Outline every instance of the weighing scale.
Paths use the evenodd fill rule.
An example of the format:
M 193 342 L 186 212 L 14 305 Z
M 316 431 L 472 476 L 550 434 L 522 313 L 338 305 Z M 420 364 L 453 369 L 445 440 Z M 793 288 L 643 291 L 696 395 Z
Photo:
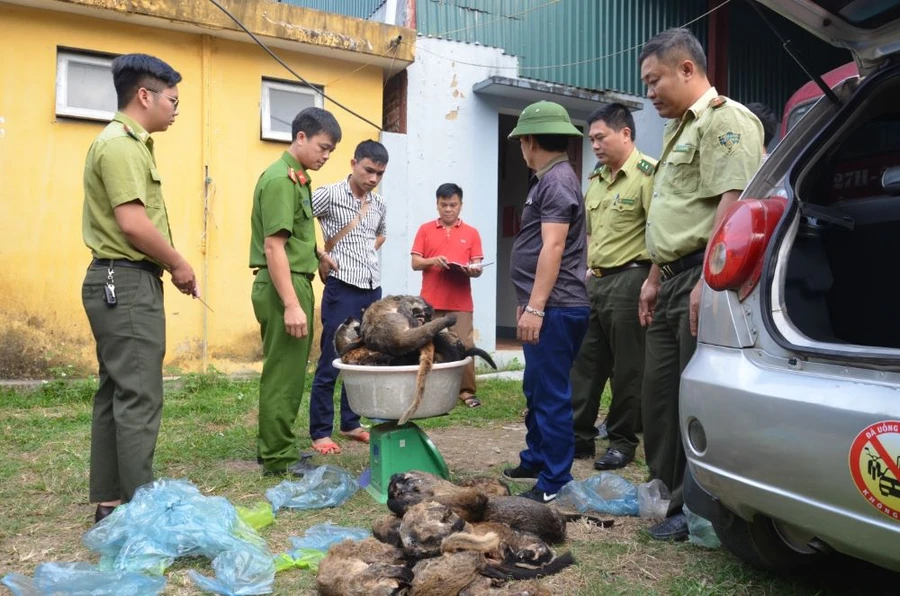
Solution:
M 424 431 L 412 421 L 399 425 L 397 421 L 411 404 L 415 394 L 417 366 L 364 366 L 344 364 L 337 358 L 332 364 L 341 371 L 351 409 L 376 423 L 370 430 L 370 467 L 361 477 L 361 483 L 376 501 L 386 504 L 389 481 L 394 474 L 415 470 L 427 472 L 449 480 L 449 470 L 439 451 Z M 446 414 L 456 406 L 464 368 L 472 359 L 468 358 L 461 361 L 435 364 L 428 376 L 422 401 L 413 418 L 422 419 Z

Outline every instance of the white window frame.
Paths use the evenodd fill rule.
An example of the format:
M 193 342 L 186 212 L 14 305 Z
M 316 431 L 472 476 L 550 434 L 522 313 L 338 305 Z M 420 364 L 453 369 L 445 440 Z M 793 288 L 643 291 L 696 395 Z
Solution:
M 276 90 L 314 96 L 314 107 L 323 108 L 322 87 L 316 87 L 318 91 L 302 83 L 296 83 L 281 82 L 273 79 L 263 78 L 261 86 L 261 101 L 260 105 L 261 125 L 261 139 L 265 140 L 285 142 L 289 143 L 293 140 L 290 133 L 272 130 L 271 123 L 271 108 L 269 90 Z
M 56 98 L 56 116 L 106 122 L 111 121 L 115 114 L 114 112 L 77 107 L 68 105 L 68 71 L 70 63 L 78 63 L 87 65 L 109 67 L 112 79 L 112 64 L 113 58 L 109 58 L 70 50 L 59 49 L 57 53 Z

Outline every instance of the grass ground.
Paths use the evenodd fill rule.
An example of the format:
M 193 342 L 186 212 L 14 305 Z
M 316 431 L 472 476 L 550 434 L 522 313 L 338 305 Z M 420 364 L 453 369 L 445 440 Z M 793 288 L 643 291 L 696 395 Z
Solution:
M 81 536 L 91 526 L 93 507 L 86 502 L 91 397 L 95 386 L 89 381 L 55 381 L 31 390 L 0 388 L 0 576 L 12 571 L 30 575 L 40 561 L 96 561 L 96 556 L 81 545 Z M 652 541 L 644 531 L 648 524 L 637 518 L 622 518 L 609 530 L 571 523 L 568 547 L 574 552 L 579 564 L 557 576 L 544 580 L 554 593 L 567 595 L 634 594 L 772 594 L 803 595 L 841 593 L 897 593 L 897 576 L 866 565 L 841 560 L 839 565 L 788 577 L 773 576 L 748 568 L 725 552 L 705 550 L 688 544 L 662 544 Z M 156 462 L 156 476 L 190 479 L 205 493 L 227 497 L 232 503 L 249 506 L 263 499 L 264 491 L 281 480 L 263 476 L 255 462 L 256 380 L 232 380 L 220 375 L 188 376 L 168 386 Z M 470 440 L 489 445 L 492 437 L 521 431 L 522 400 L 517 381 L 487 381 L 478 387 L 484 406 L 474 410 L 458 408 L 449 416 L 422 421 L 420 425 L 438 440 L 456 442 Z M 289 536 L 300 536 L 307 527 L 326 521 L 357 527 L 387 512 L 362 491 L 340 508 L 305 512 L 281 511 L 274 525 L 261 531 L 274 554 L 289 549 Z M 186 576 L 189 568 L 212 574 L 207 560 L 178 561 L 169 571 L 166 594 L 198 594 Z M 314 594 L 314 575 L 308 571 L 292 570 L 277 575 L 275 589 L 278 594 Z M 343 455 L 328 460 L 357 474 L 367 466 L 367 448 L 346 442 Z M 462 477 L 485 471 L 485 467 L 463 457 L 450 461 L 453 474 Z M 302 449 L 309 447 L 306 412 L 302 412 L 296 425 Z M 640 459 L 622 474 L 639 483 L 647 474 Z M 516 452 L 494 447 L 494 460 L 515 462 Z M 582 478 L 592 473 L 588 464 L 580 464 L 575 473 Z

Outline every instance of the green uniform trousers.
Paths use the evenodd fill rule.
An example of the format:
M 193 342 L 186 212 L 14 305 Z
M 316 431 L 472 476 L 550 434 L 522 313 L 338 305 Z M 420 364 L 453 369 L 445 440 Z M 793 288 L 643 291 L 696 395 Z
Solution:
M 299 461 L 299 449 L 293 428 L 301 403 L 310 351 L 313 339 L 313 294 L 310 280 L 306 275 L 291 273 L 294 289 L 307 318 L 310 334 L 301 338 L 292 337 L 287 333 L 284 323 L 284 306 L 267 269 L 261 269 L 255 278 L 252 289 L 252 302 L 256 318 L 260 325 L 264 358 L 259 390 L 259 409 L 257 450 L 266 471 L 277 473 L 285 471 L 291 465 Z
M 606 277 L 589 277 L 588 290 L 591 307 L 588 329 L 571 372 L 572 394 L 576 451 L 593 451 L 597 431 L 595 425 L 600 405 L 601 396 L 608 379 L 611 383 L 612 398 L 607 423 L 610 447 L 618 450 L 629 457 L 633 456 L 639 442 L 637 434 L 641 419 L 641 390 L 643 371 L 645 331 L 638 318 L 638 305 L 641 287 L 648 274 L 648 268 L 643 267 L 626 270 Z
M 690 360 L 696 348 L 696 338 L 690 333 L 689 312 L 690 294 L 700 278 L 703 267 L 699 266 L 685 271 L 662 283 L 652 322 L 646 333 L 645 370 L 642 394 L 642 406 L 645 454 L 651 477 L 661 479 L 672 493 L 669 511 L 670 516 L 681 512 L 683 504 L 682 484 L 686 463 L 679 422 L 679 394 L 681 374 Z
M 106 266 L 89 268 L 82 286 L 82 300 L 96 344 L 99 367 L 99 387 L 94 397 L 91 435 L 90 502 L 121 500 L 128 503 L 138 487 L 153 480 L 152 464 L 160 423 L 163 399 L 162 365 L 165 352 L 165 318 L 162 280 L 152 273 L 138 269 L 119 267 L 113 271 L 117 305 L 110 307 L 104 300 L 104 287 L 107 282 L 108 271 Z

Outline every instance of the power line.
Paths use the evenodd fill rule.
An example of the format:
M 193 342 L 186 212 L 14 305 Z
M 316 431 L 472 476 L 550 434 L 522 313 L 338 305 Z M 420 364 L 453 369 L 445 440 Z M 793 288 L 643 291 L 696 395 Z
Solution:
M 502 15 L 492 20 L 481 23 L 477 23 L 471 26 L 445 32 L 438 34 L 440 36 L 445 37 L 452 34 L 463 32 L 467 32 L 473 29 L 489 25 L 499 21 L 507 19 L 511 20 L 529 13 L 546 7 L 560 2 L 562 0 L 550 0 L 549 2 L 523 10 L 519 12 L 508 15 Z
M 355 117 L 372 126 L 378 130 L 383 131 L 381 127 L 329 96 L 319 89 L 296 72 L 279 57 L 263 42 L 255 35 L 237 18 L 216 0 L 208 0 L 214 5 L 222 11 L 246 33 L 264 50 L 283 67 L 298 79 L 308 86 L 315 92 L 344 110 Z
M 610 58 L 633 51 L 640 48 L 644 45 L 643 42 L 631 47 L 600 56 L 574 62 L 536 66 L 503 66 L 466 62 L 453 58 L 416 46 L 416 51 L 421 51 L 442 59 L 460 64 L 471 66 L 496 69 L 524 71 L 545 70 L 575 66 L 596 62 Z M 730 3 L 733 0 L 727 0 L 708 11 L 680 26 L 682 29 L 701 20 Z M 403 41 L 402 43 L 415 46 L 414 43 Z

